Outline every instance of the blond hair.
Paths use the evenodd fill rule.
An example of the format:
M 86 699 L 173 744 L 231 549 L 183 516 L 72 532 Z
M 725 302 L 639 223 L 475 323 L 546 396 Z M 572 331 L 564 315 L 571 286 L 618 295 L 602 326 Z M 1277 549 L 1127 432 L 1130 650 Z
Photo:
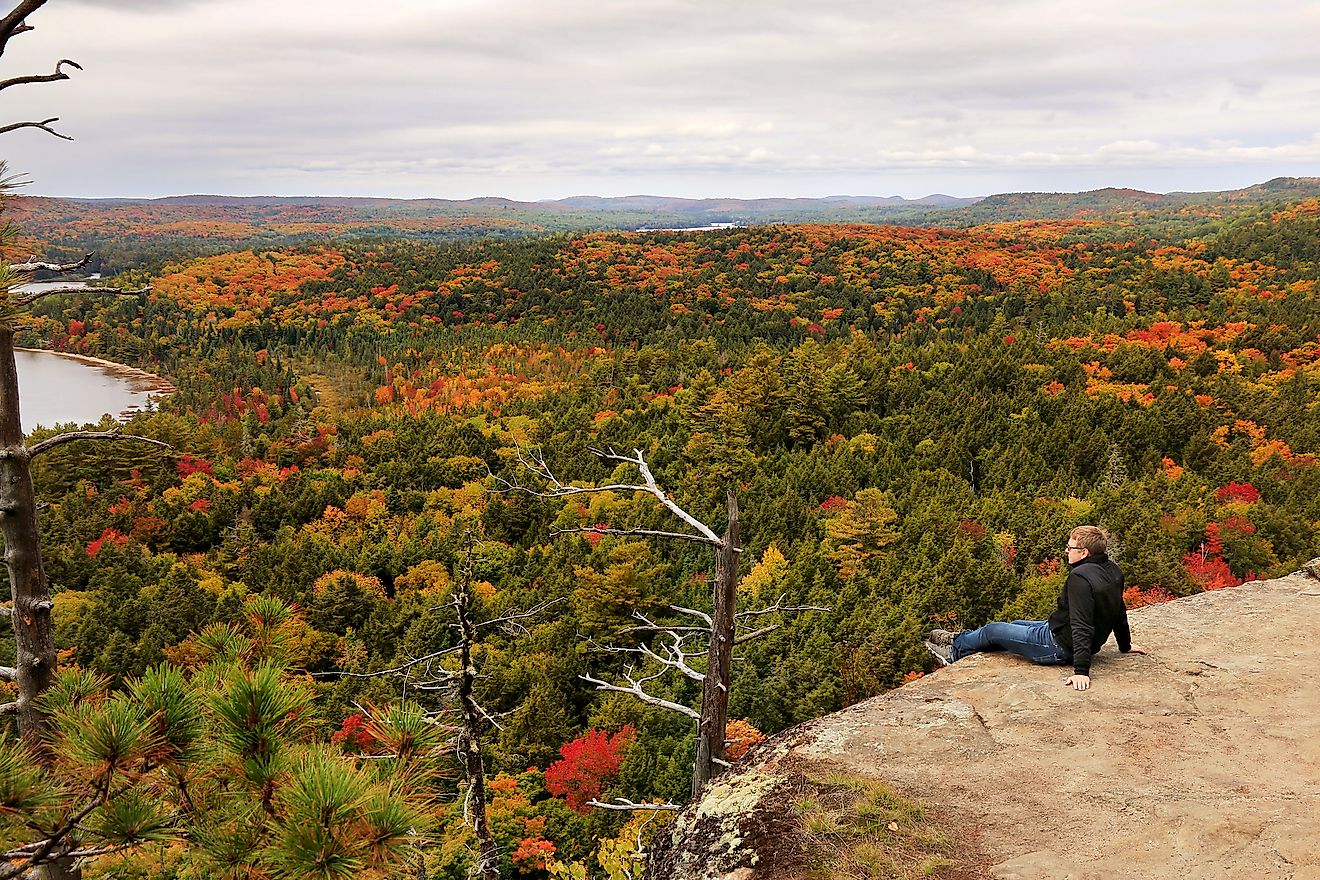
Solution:
M 1085 525 L 1074 528 L 1070 534 L 1070 540 L 1077 546 L 1087 550 L 1091 555 L 1106 554 L 1109 544 L 1109 537 L 1105 531 L 1097 526 Z

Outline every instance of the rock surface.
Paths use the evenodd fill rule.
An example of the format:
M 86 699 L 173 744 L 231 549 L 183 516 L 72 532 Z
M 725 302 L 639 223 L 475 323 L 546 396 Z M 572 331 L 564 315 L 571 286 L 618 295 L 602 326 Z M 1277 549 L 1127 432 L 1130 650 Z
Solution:
M 1133 639 L 1149 655 L 1120 655 L 1111 644 L 1094 659 L 1091 690 L 1079 693 L 1062 685 L 1068 671 L 997 654 L 974 656 L 895 690 L 769 739 L 711 787 L 703 801 L 681 814 L 671 835 L 657 843 L 651 876 L 665 880 L 780 880 L 800 875 L 781 855 L 795 819 L 778 783 L 807 765 L 877 778 L 937 811 L 952 832 L 973 837 L 984 862 L 977 875 L 1004 880 L 1230 880 L 1320 880 L 1320 581 L 1301 571 L 1291 576 L 1203 594 L 1131 612 Z

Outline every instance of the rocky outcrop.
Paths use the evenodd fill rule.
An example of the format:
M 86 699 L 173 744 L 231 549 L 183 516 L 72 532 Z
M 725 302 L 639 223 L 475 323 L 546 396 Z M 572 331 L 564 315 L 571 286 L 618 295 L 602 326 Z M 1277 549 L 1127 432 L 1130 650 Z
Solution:
M 654 846 L 650 877 L 666 880 L 785 880 L 808 876 L 813 864 L 801 795 L 804 780 L 861 778 L 881 781 L 904 797 L 920 802 L 946 833 L 965 843 L 947 867 L 927 869 L 932 876 L 995 878 L 999 880 L 1211 880 L 1320 880 L 1320 581 L 1303 573 L 1203 594 L 1132 612 L 1133 639 L 1148 655 L 1119 655 L 1111 645 L 1097 656 L 1089 692 L 1064 688 L 1065 669 L 1038 666 L 1004 655 L 978 655 L 836 714 L 794 728 L 766 741 L 710 787 L 702 801 L 687 809 Z

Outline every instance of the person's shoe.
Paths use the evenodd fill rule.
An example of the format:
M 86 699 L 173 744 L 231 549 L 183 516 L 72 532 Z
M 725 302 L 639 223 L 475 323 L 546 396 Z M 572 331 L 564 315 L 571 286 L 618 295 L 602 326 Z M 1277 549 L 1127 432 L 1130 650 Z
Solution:
M 934 629 L 926 636 L 928 641 L 940 646 L 952 647 L 955 636 L 959 634 L 958 632 L 944 629 Z
M 928 639 L 923 643 L 926 650 L 933 655 L 940 666 L 948 666 L 953 662 L 951 638 L 949 644 L 940 644 L 935 641 Z

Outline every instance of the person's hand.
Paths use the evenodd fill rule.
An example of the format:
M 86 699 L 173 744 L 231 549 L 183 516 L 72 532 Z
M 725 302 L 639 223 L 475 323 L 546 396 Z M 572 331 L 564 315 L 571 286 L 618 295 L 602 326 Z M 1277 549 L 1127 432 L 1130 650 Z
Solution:
M 1069 686 L 1078 691 L 1084 691 L 1088 689 L 1090 684 L 1089 676 L 1085 675 L 1073 675 L 1064 681 L 1065 686 Z
M 1147 651 L 1144 649 L 1134 644 L 1132 644 L 1126 653 L 1135 654 L 1146 655 Z

